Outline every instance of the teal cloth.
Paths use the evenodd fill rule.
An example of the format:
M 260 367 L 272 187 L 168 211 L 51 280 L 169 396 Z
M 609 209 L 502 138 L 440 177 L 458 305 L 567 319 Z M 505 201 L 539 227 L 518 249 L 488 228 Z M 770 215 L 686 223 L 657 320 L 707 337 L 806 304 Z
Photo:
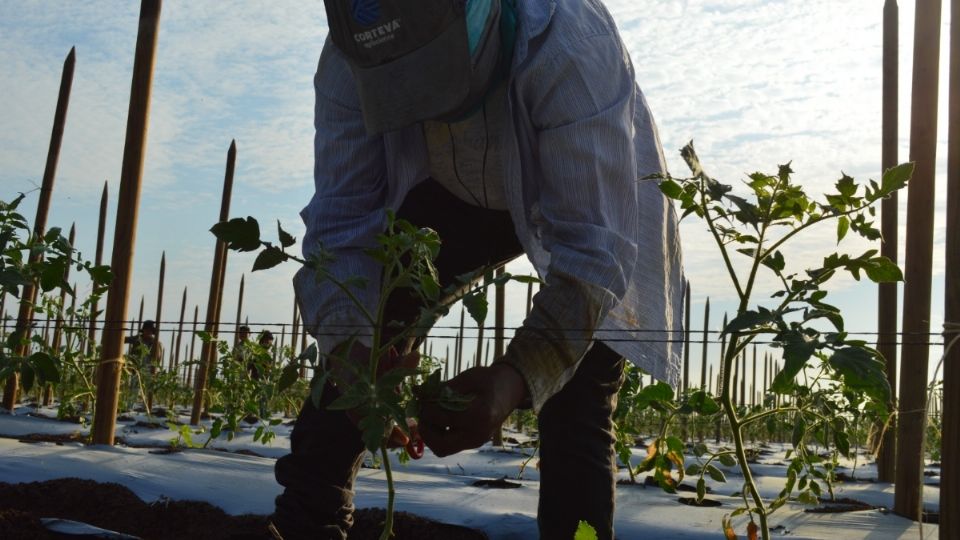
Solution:
M 493 0 L 468 0 L 466 7 L 466 21 L 469 47 L 471 55 L 475 52 L 483 35 L 491 8 Z

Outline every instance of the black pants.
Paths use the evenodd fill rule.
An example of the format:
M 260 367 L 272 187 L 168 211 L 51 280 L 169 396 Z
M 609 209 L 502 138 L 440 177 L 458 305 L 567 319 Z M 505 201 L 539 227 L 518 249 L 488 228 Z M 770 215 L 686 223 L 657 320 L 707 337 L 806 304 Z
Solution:
M 598 530 L 600 540 L 612 539 L 616 463 L 611 419 L 622 377 L 624 360 L 601 343 L 594 344 L 571 381 L 545 405 L 539 414 L 541 487 L 538 518 L 541 539 L 571 539 L 580 520 L 586 520 Z M 285 491 L 277 497 L 273 521 L 286 540 L 310 539 L 343 540 L 352 523 L 353 481 L 362 461 L 364 449 L 359 432 L 342 411 L 330 411 L 325 408 L 336 396 L 336 390 L 327 385 L 319 409 L 307 398 L 291 436 L 291 453 L 278 459 L 274 475 Z M 460 201 L 430 179 L 411 192 L 398 212 L 398 217 L 437 231 L 443 243 L 436 264 L 442 287 L 452 282 L 454 277 L 488 266 L 498 266 L 523 253 L 508 213 L 479 208 Z M 420 309 L 401 290 L 389 298 L 387 320 L 413 321 Z

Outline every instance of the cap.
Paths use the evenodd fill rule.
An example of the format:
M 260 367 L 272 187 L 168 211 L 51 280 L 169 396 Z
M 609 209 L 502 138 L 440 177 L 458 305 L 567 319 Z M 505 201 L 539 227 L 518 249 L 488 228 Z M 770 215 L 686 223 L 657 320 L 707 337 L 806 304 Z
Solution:
M 367 133 L 374 134 L 395 130 L 426 119 L 438 118 L 458 109 L 466 100 L 471 89 L 471 54 L 469 48 L 464 0 L 324 0 L 332 41 L 349 61 L 356 80 Z

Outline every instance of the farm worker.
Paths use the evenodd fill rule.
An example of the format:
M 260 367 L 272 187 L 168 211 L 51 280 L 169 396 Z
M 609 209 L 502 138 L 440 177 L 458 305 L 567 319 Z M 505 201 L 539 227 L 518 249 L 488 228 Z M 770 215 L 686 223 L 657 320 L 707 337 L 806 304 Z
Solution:
M 530 406 L 539 414 L 541 480 L 538 522 L 541 539 L 570 539 L 581 519 L 591 523 L 602 539 L 612 539 L 616 466 L 612 415 L 626 357 L 660 380 L 677 381 L 683 284 L 675 211 L 648 175 L 665 170 L 655 124 L 635 80 L 633 67 L 610 14 L 599 0 L 416 0 L 325 0 L 329 31 L 315 78 L 315 194 L 301 213 L 306 226 L 304 253 L 309 256 L 322 246 L 336 257 L 328 271 L 341 282 L 356 276 L 366 279 L 366 289 L 352 289 L 369 312 L 375 312 L 381 267 L 365 253 L 384 229 L 388 209 L 415 225 L 437 230 L 443 244 L 436 262 L 443 286 L 468 271 L 497 266 L 525 253 L 545 283 L 534 298 L 532 310 L 506 350 L 491 366 L 468 369 L 448 382 L 456 392 L 474 395 L 465 411 L 455 413 L 428 405 L 421 413 L 420 428 L 424 441 L 440 457 L 482 445 L 516 407 Z M 344 538 L 352 522 L 352 485 L 363 456 L 363 444 L 351 414 L 324 408 L 339 393 L 328 385 L 319 408 L 307 399 L 291 436 L 291 453 L 277 460 L 276 479 L 285 489 L 276 501 L 274 523 L 284 538 Z M 305 322 L 324 353 L 331 353 L 352 334 L 368 347 L 371 330 L 349 298 L 329 282 L 318 283 L 310 270 L 303 270 L 293 279 Z M 402 292 L 392 296 L 385 320 L 415 321 L 419 307 Z M 330 368 L 346 374 L 341 362 L 333 358 Z
M 163 357 L 163 346 L 158 339 L 156 322 L 152 320 L 146 320 L 141 323 L 140 331 L 137 336 L 127 337 L 123 340 L 128 346 L 128 355 L 137 367 L 139 371 L 139 381 L 145 390 L 146 403 L 144 405 L 148 411 L 152 411 L 153 397 L 151 382 Z M 138 381 L 131 376 L 131 394 L 135 396 L 139 393 Z

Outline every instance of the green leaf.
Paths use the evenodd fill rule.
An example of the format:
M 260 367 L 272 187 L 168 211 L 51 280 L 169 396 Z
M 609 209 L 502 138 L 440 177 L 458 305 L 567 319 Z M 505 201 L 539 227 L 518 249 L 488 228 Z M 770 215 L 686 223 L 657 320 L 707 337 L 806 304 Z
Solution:
M 839 244 L 843 239 L 846 235 L 850 228 L 850 220 L 846 216 L 842 216 L 838 219 L 837 228 L 837 243 Z
M 649 406 L 651 402 L 662 401 L 671 401 L 674 396 L 672 388 L 667 384 L 663 382 L 658 382 L 655 384 L 646 386 L 636 395 L 635 405 L 637 409 L 641 410 Z
M 683 193 L 682 187 L 677 183 L 671 179 L 663 179 L 659 185 L 660 189 L 669 199 L 680 199 Z
M 281 250 L 271 245 L 259 253 L 253 265 L 252 271 L 262 270 L 271 268 L 280 264 L 287 260 L 287 255 Z
M 791 331 L 777 336 L 777 340 L 784 343 L 784 365 L 781 371 L 775 378 L 771 386 L 772 391 L 783 394 L 789 392 L 794 386 L 794 379 L 817 349 L 816 341 L 811 341 L 802 333 L 795 331 Z
M 733 467 L 737 465 L 736 458 L 732 455 L 727 453 L 725 454 L 721 454 L 718 458 L 722 465 L 729 467 Z
M 841 375 L 846 386 L 852 389 L 862 391 L 879 403 L 884 404 L 890 402 L 891 390 L 885 372 L 885 363 L 876 351 L 865 347 L 845 347 L 835 350 L 828 363 Z
M 23 387 L 25 392 L 29 392 L 33 387 L 36 376 L 34 369 L 28 364 L 26 364 L 21 367 L 20 376 L 21 374 L 21 383 Z
M 226 222 L 221 222 L 214 225 L 210 230 L 217 238 L 227 244 L 228 249 L 239 251 L 253 251 L 257 249 L 261 246 L 259 224 L 254 218 L 249 216 L 246 218 L 234 218 Z
M 758 311 L 745 311 L 739 314 L 723 329 L 722 334 L 729 334 L 766 325 L 772 322 L 774 319 L 773 313 L 766 309 L 761 307 Z
M 35 352 L 28 358 L 28 362 L 39 376 L 40 381 L 44 383 L 58 383 L 60 380 L 60 372 L 57 366 L 56 360 L 48 354 L 44 352 Z
M 279 241 L 280 241 L 282 247 L 285 248 L 289 247 L 295 244 L 296 240 L 294 237 L 282 229 L 281 225 L 278 219 L 277 224 Z
M 785 259 L 780 251 L 776 251 L 771 254 L 766 255 L 761 261 L 762 264 L 775 272 L 779 273 L 783 271 L 785 267 Z
M 109 285 L 112 282 L 113 276 L 110 266 L 106 265 L 100 265 L 98 266 L 91 266 L 86 269 L 91 279 L 96 285 L 101 286 Z
M 575 533 L 574 540 L 597 540 L 598 537 L 595 529 L 589 524 L 585 521 L 581 520 L 578 525 L 577 529 Z
M 802 444 L 806 431 L 806 423 L 802 415 L 797 415 L 796 420 L 793 426 L 791 441 L 793 447 L 798 448 Z
M 838 430 L 833 430 L 833 437 L 834 445 L 841 454 L 846 457 L 850 455 L 850 447 L 849 436 L 846 431 Z
M 870 260 L 872 264 L 864 268 L 866 274 L 870 280 L 877 283 L 890 282 L 896 282 L 903 281 L 903 274 L 899 267 L 893 262 L 885 256 L 880 256 Z
M 713 480 L 717 482 L 726 482 L 726 478 L 723 472 L 712 464 L 706 466 L 706 471 Z
M 698 502 L 702 502 L 706 494 L 706 490 L 705 479 L 701 477 L 698 479 L 696 487 L 697 499 Z
M 368 398 L 370 397 L 368 393 L 363 393 L 356 384 L 355 386 L 349 388 L 344 394 L 337 398 L 326 407 L 330 410 L 348 410 L 353 409 L 367 402 Z
M 43 265 L 40 280 L 40 284 L 41 288 L 44 292 L 48 292 L 56 288 L 66 284 L 64 280 L 64 275 L 66 271 L 66 261 L 62 259 L 49 260 Z
M 464 296 L 462 300 L 465 307 L 473 320 L 479 325 L 483 324 L 486 318 L 488 307 L 488 303 L 486 295 L 486 289 L 475 291 Z
M 277 383 L 277 391 L 282 392 L 292 386 L 299 378 L 299 364 L 289 364 L 283 368 L 281 375 Z
M 903 163 L 885 171 L 882 177 L 881 184 L 881 190 L 878 196 L 885 197 L 895 191 L 904 187 L 912 176 L 914 169 L 914 163 Z
M 700 390 L 693 393 L 690 398 L 690 404 L 693 408 L 693 410 L 699 414 L 709 416 L 717 413 L 720 411 L 720 407 L 714 399 L 704 391 Z

